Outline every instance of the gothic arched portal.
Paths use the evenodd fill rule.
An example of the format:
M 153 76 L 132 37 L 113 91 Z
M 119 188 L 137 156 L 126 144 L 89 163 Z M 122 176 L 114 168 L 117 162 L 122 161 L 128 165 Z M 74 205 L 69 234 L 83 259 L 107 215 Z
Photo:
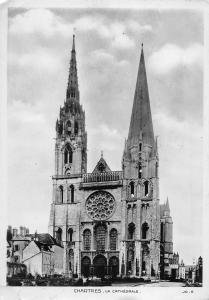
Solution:
M 90 271 L 91 261 L 89 257 L 85 256 L 86 257 L 83 257 L 81 264 L 81 272 L 84 277 L 88 278 L 90 275 Z
M 102 255 L 98 255 L 94 258 L 93 263 L 94 271 L 94 275 L 100 278 L 103 278 L 107 273 L 107 262 L 106 258 Z

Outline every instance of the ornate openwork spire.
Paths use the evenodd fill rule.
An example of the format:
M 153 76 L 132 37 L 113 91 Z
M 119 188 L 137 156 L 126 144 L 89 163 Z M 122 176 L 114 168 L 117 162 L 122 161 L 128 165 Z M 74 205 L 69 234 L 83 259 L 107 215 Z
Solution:
M 130 125 L 129 129 L 128 142 L 128 147 L 131 147 L 135 145 L 138 145 L 140 140 L 142 139 L 143 143 L 149 145 L 153 147 L 155 142 L 154 141 L 154 136 L 153 129 L 151 112 L 149 96 L 147 80 L 143 48 L 143 44 L 142 44 L 140 61 L 139 66 L 136 86 L 133 105 Z
M 69 71 L 68 84 L 66 96 L 67 101 L 71 99 L 73 99 L 79 101 L 79 92 L 78 85 L 77 66 L 76 58 L 75 43 L 75 35 L 73 35 L 73 40 L 71 54 L 70 66 Z

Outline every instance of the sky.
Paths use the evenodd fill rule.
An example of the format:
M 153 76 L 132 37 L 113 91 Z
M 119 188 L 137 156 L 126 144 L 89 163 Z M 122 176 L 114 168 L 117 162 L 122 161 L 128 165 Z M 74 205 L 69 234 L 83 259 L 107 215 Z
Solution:
M 29 227 L 30 231 L 47 232 L 48 228 L 50 205 L 52 198 L 52 177 L 54 170 L 55 123 L 59 115 L 59 107 L 63 105 L 65 98 L 73 32 L 76 36 L 76 49 L 80 96 L 80 100 L 86 113 L 86 127 L 88 134 L 88 172 L 92 171 L 100 157 L 102 150 L 105 159 L 112 170 L 121 170 L 121 164 L 124 142 L 128 132 L 142 42 L 143 42 L 154 130 L 155 135 L 158 139 L 159 150 L 160 202 L 164 203 L 168 196 L 173 220 L 174 249 L 188 265 L 202 254 L 202 147 L 203 55 L 203 21 L 201 13 L 187 10 L 163 10 L 65 9 L 17 9 L 13 8 L 9 10 L 8 51 L 8 190 L 8 224 L 14 227 L 24 226 Z

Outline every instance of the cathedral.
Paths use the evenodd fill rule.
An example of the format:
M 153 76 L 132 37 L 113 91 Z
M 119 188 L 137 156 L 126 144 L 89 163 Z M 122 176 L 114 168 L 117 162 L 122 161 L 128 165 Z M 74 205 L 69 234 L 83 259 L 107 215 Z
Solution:
M 169 263 L 173 253 L 172 228 L 173 224 L 170 212 L 168 198 L 165 204 L 160 204 L 159 193 L 159 160 L 157 140 L 154 135 L 143 47 L 142 45 L 133 105 L 128 135 L 121 159 L 121 170 L 112 170 L 102 155 L 98 162 L 95 162 L 95 167 L 92 173 L 87 173 L 87 133 L 85 129 L 85 112 L 80 101 L 75 44 L 75 37 L 73 36 L 68 82 L 64 105 L 60 108 L 59 117 L 56 122 L 55 163 L 55 172 L 52 178 L 53 182 L 53 197 L 50 210 L 49 233 L 64 246 L 63 263 L 63 274 L 70 276 L 87 277 L 91 276 L 102 277 L 109 275 L 113 277 L 120 276 L 147 277 L 166 277 L 169 273 Z

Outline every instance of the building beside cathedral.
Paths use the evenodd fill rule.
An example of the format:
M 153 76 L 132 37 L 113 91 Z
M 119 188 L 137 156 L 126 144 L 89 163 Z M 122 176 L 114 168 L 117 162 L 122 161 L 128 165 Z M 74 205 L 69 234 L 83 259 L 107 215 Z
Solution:
M 91 275 L 101 277 L 107 274 L 114 276 L 118 275 L 141 277 L 145 276 L 150 277 L 164 276 L 169 275 L 169 262 L 173 252 L 172 229 L 172 220 L 168 200 L 166 204 L 160 205 L 159 192 L 159 159 L 157 141 L 154 135 L 146 72 L 144 54 L 142 46 L 131 118 L 128 136 L 123 150 L 121 170 L 112 170 L 102 155 L 91 174 L 87 172 L 87 133 L 85 129 L 85 113 L 80 100 L 74 35 L 73 40 L 65 104 L 60 108 L 59 117 L 56 123 L 55 161 L 55 173 L 53 177 L 53 198 L 50 211 L 49 232 L 53 237 L 62 242 L 64 247 L 63 262 L 63 273 L 67 275 L 75 274 L 87 277 Z

